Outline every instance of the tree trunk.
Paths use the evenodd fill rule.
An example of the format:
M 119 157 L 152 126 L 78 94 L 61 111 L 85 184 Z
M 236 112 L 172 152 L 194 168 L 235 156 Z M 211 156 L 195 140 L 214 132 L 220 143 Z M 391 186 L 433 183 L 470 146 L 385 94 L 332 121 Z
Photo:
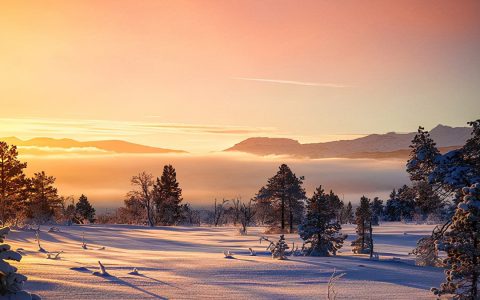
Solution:
M 281 226 L 282 232 L 284 231 L 285 227 L 285 202 L 283 198 L 281 200 Z
M 290 210 L 290 215 L 289 213 L 290 221 L 290 225 L 289 223 L 290 227 L 290 233 L 293 233 L 293 212 L 291 207 Z
M 474 299 L 478 299 L 479 295 L 478 294 L 478 285 L 479 275 L 475 267 L 472 276 L 472 298 Z M 480 245 L 479 246 L 479 241 L 476 237 L 476 235 L 474 235 L 474 251 L 478 249 Z M 474 252 L 472 262 L 473 262 L 473 266 L 475 266 L 480 262 L 477 261 L 477 257 L 475 252 Z M 474 222 L 473 227 L 476 228 L 476 222 Z
M 369 228 L 369 233 L 370 237 L 369 235 L 370 251 L 370 260 L 373 256 L 373 233 L 372 222 L 372 218 L 370 219 Z
M 363 219 L 362 221 L 362 238 L 361 249 L 362 253 L 363 253 L 365 246 L 365 223 Z

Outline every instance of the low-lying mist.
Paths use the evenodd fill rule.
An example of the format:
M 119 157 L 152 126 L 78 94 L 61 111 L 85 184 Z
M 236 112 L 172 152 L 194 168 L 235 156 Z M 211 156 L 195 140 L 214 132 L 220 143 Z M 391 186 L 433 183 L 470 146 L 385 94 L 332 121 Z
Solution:
M 304 185 L 309 196 L 313 193 L 314 189 L 320 184 L 327 190 L 332 189 L 347 201 L 357 202 L 361 195 L 372 197 L 378 196 L 385 199 L 392 190 L 408 182 L 404 166 L 406 162 L 399 160 L 346 159 L 296 159 L 281 157 L 263 157 L 234 153 L 216 153 L 203 155 L 180 154 L 144 155 L 85 155 L 45 156 L 25 155 L 20 159 L 28 162 L 27 174 L 43 170 L 57 178 L 56 185 L 61 195 L 78 197 L 83 192 L 98 209 L 120 207 L 127 192 L 131 189 L 130 178 L 143 170 L 160 177 L 164 164 L 172 164 L 176 169 L 178 179 L 183 190 L 184 201 L 191 203 L 195 207 L 211 205 L 215 199 L 238 197 L 248 201 L 268 179 L 276 173 L 281 163 L 287 163 L 298 176 L 305 176 Z

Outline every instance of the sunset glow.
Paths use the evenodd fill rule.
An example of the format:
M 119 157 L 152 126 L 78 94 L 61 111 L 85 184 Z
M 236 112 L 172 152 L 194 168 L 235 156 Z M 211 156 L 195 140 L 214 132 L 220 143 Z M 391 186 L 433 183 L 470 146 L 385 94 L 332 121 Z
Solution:
M 280 1 L 123 1 L 2 1 L 0 13 L 0 93 L 2 106 L 0 136 L 15 135 L 21 138 L 48 136 L 84 139 L 120 138 L 155 146 L 170 147 L 196 152 L 219 151 L 249 136 L 281 136 L 294 138 L 304 142 L 325 141 L 330 136 L 413 131 L 420 123 L 429 129 L 441 122 L 460 127 L 479 113 L 478 96 L 480 90 L 480 4 L 476 1 L 400 1 L 343 1 L 339 3 L 324 1 Z

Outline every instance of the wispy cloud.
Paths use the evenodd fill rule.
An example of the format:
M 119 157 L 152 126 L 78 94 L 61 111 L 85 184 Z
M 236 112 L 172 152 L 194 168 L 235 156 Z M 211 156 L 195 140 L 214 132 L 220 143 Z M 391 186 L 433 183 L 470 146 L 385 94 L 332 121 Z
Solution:
M 149 135 L 158 133 L 189 134 L 224 134 L 228 135 L 271 134 L 277 132 L 276 128 L 268 127 L 236 126 L 232 125 L 192 124 L 175 123 L 145 122 L 118 121 L 102 120 L 45 119 L 27 118 L 0 118 L 0 136 L 13 135 L 17 135 L 29 137 L 36 137 L 42 135 L 68 137 L 74 136 L 109 137 L 116 137 L 140 135 Z
M 241 77 L 233 77 L 233 79 L 239 80 L 250 81 L 263 82 L 265 83 L 284 84 L 294 85 L 305 86 L 325 87 L 332 88 L 347 88 L 352 86 L 346 85 L 333 83 L 317 82 L 309 82 L 299 81 L 287 80 L 273 79 L 261 78 Z

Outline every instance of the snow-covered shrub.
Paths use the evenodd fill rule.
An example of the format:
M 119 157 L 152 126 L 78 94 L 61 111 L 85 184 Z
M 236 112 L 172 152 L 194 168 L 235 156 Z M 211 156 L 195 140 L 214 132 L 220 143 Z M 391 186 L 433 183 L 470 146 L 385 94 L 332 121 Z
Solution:
M 19 253 L 11 250 L 9 244 L 3 244 L 5 237 L 10 231 L 9 227 L 0 228 L 0 251 L 0 299 L 19 300 L 38 300 L 41 298 L 36 295 L 27 293 L 28 292 L 23 291 L 23 285 L 27 278 L 27 277 L 21 274 L 17 273 L 17 269 L 4 260 L 9 260 L 20 261 L 22 257 Z
M 338 294 L 338 293 L 335 288 L 335 286 L 336 282 L 340 280 L 342 277 L 346 275 L 346 273 L 344 273 L 336 274 L 336 270 L 335 268 L 330 278 L 329 279 L 327 287 L 327 300 L 335 300 Z
M 468 187 L 463 188 L 464 195 L 463 200 L 458 205 L 452 220 L 450 231 L 446 232 L 443 239 L 438 242 L 438 247 L 447 252 L 447 258 L 443 261 L 447 268 L 445 272 L 446 276 L 446 282 L 441 284 L 440 288 L 432 288 L 433 293 L 438 296 L 445 295 L 453 295 L 453 299 L 480 299 L 479 289 L 480 271 L 480 183 L 476 183 Z
M 279 241 L 277 243 L 273 243 L 270 248 L 270 250 L 272 254 L 272 258 L 282 260 L 286 259 L 286 250 L 290 248 L 289 247 L 285 240 L 284 235 L 280 235 Z

